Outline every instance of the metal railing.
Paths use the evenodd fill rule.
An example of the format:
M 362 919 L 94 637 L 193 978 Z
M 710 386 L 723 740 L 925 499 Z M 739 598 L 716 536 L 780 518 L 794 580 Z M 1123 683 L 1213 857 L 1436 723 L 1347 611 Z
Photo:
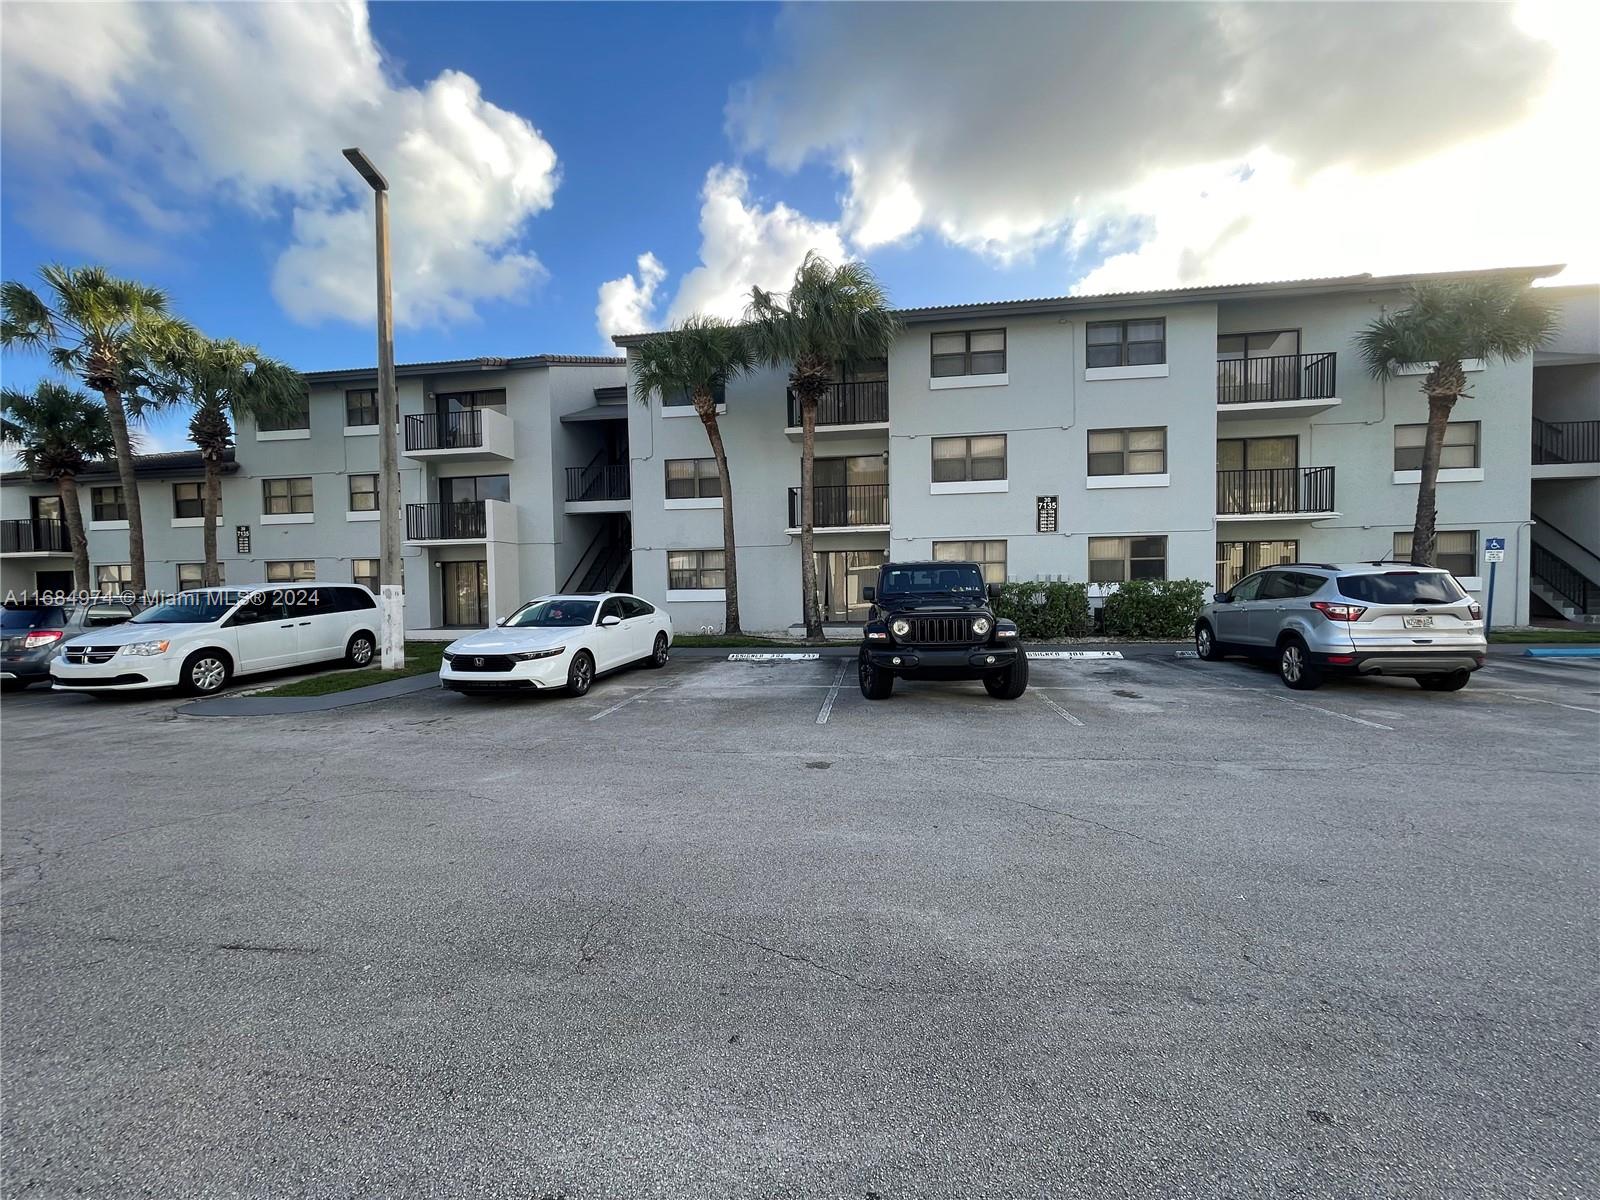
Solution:
M 1336 356 L 1334 352 L 1323 352 L 1238 359 L 1220 359 L 1217 363 L 1217 401 L 1226 404 L 1332 398 L 1336 393 Z
M 1532 429 L 1532 463 L 1536 465 L 1591 463 L 1600 462 L 1600 420 L 1546 421 L 1534 417 Z
M 483 446 L 483 431 L 482 414 L 480 410 L 460 410 L 435 413 L 411 414 L 404 418 L 404 444 L 406 452 L 460 448 L 475 448 Z
M 888 484 L 872 484 L 867 485 L 817 486 L 813 487 L 813 528 L 831 528 L 888 524 Z M 800 487 L 789 488 L 789 528 L 800 527 Z
M 819 401 L 816 422 L 818 426 L 884 423 L 888 421 L 888 384 L 886 380 L 833 383 Z M 797 399 L 791 390 L 788 394 L 788 427 L 797 428 L 801 425 L 800 407 Z
M 1241 470 L 1218 470 L 1217 475 L 1217 513 L 1221 515 L 1317 513 L 1334 511 L 1334 466 Z
M 1600 613 L 1600 587 L 1586 578 L 1577 568 L 1545 547 L 1535 543 L 1531 548 L 1530 570 L 1532 575 L 1575 606 L 1580 614 L 1589 615 Z
M 566 500 L 574 502 L 583 501 L 624 500 L 630 498 L 630 473 L 628 464 L 595 463 L 585 467 L 566 467 Z
M 0 522 L 0 552 L 7 553 L 60 552 L 66 553 L 72 550 L 66 522 L 55 519 L 36 518 L 7 520 Z
M 486 535 L 486 509 L 484 500 L 443 503 L 412 503 L 406 505 L 406 539 L 414 541 L 464 539 L 483 539 Z

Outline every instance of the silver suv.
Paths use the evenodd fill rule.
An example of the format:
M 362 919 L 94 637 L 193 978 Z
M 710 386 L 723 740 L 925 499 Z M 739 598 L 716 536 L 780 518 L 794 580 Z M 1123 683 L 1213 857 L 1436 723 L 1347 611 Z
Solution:
M 1486 642 L 1481 610 L 1450 573 L 1442 569 L 1379 562 L 1341 565 L 1301 563 L 1285 564 L 1251 574 L 1203 607 L 1195 625 L 1197 656 L 1211 662 L 1230 654 L 1275 659 L 1282 682 L 1292 689 L 1316 689 L 1328 674 L 1411 676 L 1426 690 L 1453 691 L 1465 687 L 1471 673 L 1485 664 Z

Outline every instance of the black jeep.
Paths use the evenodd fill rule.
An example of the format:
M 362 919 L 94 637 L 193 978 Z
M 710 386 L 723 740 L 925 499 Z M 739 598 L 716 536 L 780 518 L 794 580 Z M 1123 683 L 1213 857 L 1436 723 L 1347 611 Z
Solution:
M 992 697 L 1014 700 L 1026 691 L 1029 664 L 1013 621 L 997 619 L 987 601 L 998 592 L 998 586 L 985 586 L 979 566 L 966 562 L 886 563 L 880 570 L 876 587 L 863 588 L 863 598 L 871 604 L 859 658 L 860 689 L 868 700 L 888 699 L 896 677 L 938 680 L 981 679 Z

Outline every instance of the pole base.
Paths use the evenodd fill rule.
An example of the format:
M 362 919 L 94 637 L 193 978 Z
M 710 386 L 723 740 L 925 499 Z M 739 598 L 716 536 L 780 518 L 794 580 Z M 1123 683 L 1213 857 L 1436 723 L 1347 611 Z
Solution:
M 396 585 L 385 585 L 380 588 L 380 604 L 382 624 L 380 637 L 381 665 L 384 670 L 399 670 L 405 667 L 403 587 Z

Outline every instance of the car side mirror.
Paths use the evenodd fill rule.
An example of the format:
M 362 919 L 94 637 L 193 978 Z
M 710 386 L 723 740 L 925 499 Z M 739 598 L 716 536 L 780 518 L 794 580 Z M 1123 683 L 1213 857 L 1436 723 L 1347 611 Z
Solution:
M 621 618 L 614 615 L 608 615 L 601 618 L 599 624 L 603 628 L 609 628 L 621 625 Z
M 505 627 L 509 618 L 505 617 L 500 617 L 495 619 L 494 623 L 496 627 Z
M 1232 598 L 1229 592 L 1219 592 L 1213 595 L 1213 602 L 1223 604 L 1231 603 Z
M 994 583 L 989 583 L 986 590 L 988 598 L 993 599 L 998 599 L 1001 594 L 1001 585 Z
M 862 588 L 862 597 L 865 602 L 874 603 L 876 599 L 876 590 L 874 586 L 869 585 Z

